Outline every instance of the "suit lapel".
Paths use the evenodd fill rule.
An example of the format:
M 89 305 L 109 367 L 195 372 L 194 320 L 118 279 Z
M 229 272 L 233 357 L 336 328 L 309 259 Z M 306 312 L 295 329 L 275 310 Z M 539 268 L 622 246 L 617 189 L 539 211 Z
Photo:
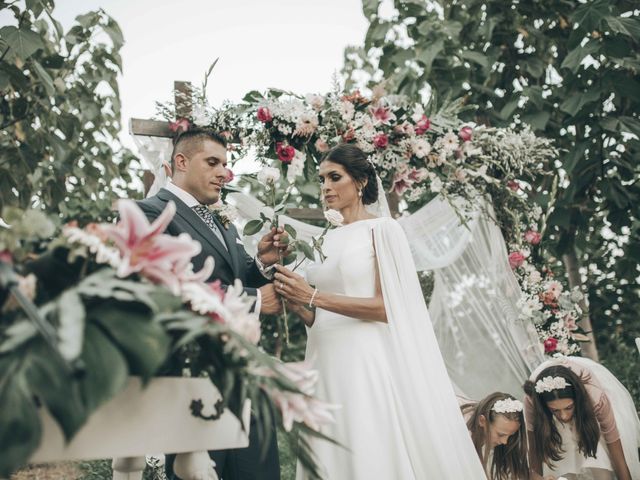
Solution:
M 181 200 L 166 189 L 162 189 L 156 194 L 159 198 L 165 201 L 173 201 L 176 205 L 176 215 L 182 218 L 191 229 L 188 233 L 202 244 L 204 250 L 206 246 L 205 242 L 218 253 L 217 257 L 222 258 L 227 262 L 234 272 L 235 276 L 236 269 L 233 258 L 232 249 L 230 246 L 229 251 L 224 247 L 216 236 L 197 213 L 190 208 Z M 226 231 L 220 226 L 221 231 Z M 225 235 L 225 239 L 228 241 Z

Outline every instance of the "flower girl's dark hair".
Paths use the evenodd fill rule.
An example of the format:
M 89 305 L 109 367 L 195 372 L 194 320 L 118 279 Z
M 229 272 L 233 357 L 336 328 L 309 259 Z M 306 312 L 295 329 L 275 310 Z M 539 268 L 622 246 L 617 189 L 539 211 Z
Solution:
M 378 199 L 378 187 L 375 169 L 369 160 L 367 155 L 359 148 L 352 144 L 341 144 L 326 152 L 320 161 L 330 161 L 342 165 L 350 176 L 357 182 L 366 183 L 362 190 L 362 200 L 365 205 L 375 203 Z
M 560 365 L 555 365 L 544 369 L 539 373 L 534 382 L 528 381 L 524 384 L 525 393 L 531 397 L 533 405 L 533 443 L 532 448 L 539 459 L 550 466 L 563 458 L 564 451 L 560 434 L 557 429 L 553 420 L 553 414 L 547 405 L 548 401 L 559 399 L 574 399 L 574 418 L 578 440 L 578 449 L 586 457 L 595 457 L 600 436 L 600 430 L 591 400 L 583 384 L 590 378 L 582 378 L 568 368 Z M 538 393 L 535 389 L 536 383 L 547 377 L 563 377 L 567 383 L 566 387 Z
M 484 416 L 490 426 L 499 415 L 511 420 L 519 422 L 519 430 L 510 437 L 506 445 L 499 445 L 494 448 L 492 464 L 490 470 L 492 480 L 522 479 L 526 480 L 530 478 L 529 468 L 527 458 L 526 428 L 522 411 L 498 413 L 493 410 L 494 405 L 500 400 L 516 400 L 512 395 L 495 391 L 476 404 L 472 403 L 460 406 L 463 414 L 471 413 L 466 425 L 471 435 L 475 449 L 483 464 L 487 463 L 488 450 L 483 447 L 489 440 L 480 422 L 480 417 Z

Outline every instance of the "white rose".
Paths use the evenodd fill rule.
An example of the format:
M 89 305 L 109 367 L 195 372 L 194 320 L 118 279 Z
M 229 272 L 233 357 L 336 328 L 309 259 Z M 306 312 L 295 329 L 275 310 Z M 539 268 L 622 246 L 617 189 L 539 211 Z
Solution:
M 293 158 L 291 162 L 287 168 L 287 179 L 290 183 L 294 182 L 296 177 L 303 174 L 304 170 L 305 160 L 306 158 L 303 152 L 296 150 Z
M 325 219 L 333 226 L 336 227 L 342 226 L 344 219 L 343 215 L 338 211 L 333 209 L 329 209 L 324 212 Z
M 264 166 L 257 176 L 258 181 L 263 184 L 274 184 L 279 180 L 280 176 L 280 170 L 277 168 L 268 166 Z

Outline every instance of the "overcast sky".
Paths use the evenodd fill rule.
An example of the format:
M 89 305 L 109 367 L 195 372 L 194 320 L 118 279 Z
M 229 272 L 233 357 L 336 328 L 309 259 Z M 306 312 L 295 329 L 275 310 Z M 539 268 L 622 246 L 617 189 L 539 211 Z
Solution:
M 186 0 L 182 1 L 146 0 L 57 0 L 54 15 L 68 29 L 76 15 L 101 7 L 117 21 L 123 32 L 126 43 L 122 50 L 123 74 L 120 83 L 124 125 L 128 128 L 129 117 L 148 118 L 155 114 L 155 101 L 171 99 L 173 80 L 191 81 L 199 86 L 206 70 L 215 58 L 221 57 L 209 81 L 207 94 L 211 105 L 219 105 L 223 99 L 239 100 L 250 90 L 277 87 L 303 94 L 312 92 L 325 93 L 331 88 L 333 73 L 342 67 L 344 47 L 363 44 L 367 26 L 359 0 Z

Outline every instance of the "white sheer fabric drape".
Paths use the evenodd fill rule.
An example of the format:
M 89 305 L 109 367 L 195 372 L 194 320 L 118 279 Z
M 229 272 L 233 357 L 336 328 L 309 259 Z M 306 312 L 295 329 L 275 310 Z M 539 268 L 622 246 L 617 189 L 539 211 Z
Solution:
M 418 270 L 434 270 L 434 288 L 429 306 L 429 310 L 436 335 L 451 379 L 465 397 L 479 399 L 494 391 L 501 391 L 522 397 L 522 385 L 530 373 L 544 358 L 534 326 L 518 319 L 517 301 L 522 293 L 508 263 L 506 246 L 500 230 L 494 222 L 479 213 L 472 214 L 466 225 L 462 225 L 454 209 L 444 200 L 436 198 L 413 214 L 399 220 L 408 237 Z
M 493 391 L 500 390 L 521 398 L 523 382 L 544 359 L 534 326 L 519 320 L 517 304 L 521 292 L 507 261 L 506 245 L 499 229 L 491 220 L 478 213 L 473 214 L 466 225 L 462 225 L 455 211 L 446 201 L 436 198 L 415 213 L 399 220 L 406 234 L 418 270 L 434 270 L 435 284 L 429 307 L 434 329 L 450 376 L 459 393 L 468 398 L 478 399 Z M 149 195 L 154 194 L 167 182 L 161 163 L 169 161 L 171 142 L 167 139 L 134 136 L 141 155 L 156 177 Z M 229 203 L 236 207 L 239 215 L 237 222 L 240 229 L 247 220 L 258 218 L 260 212 L 271 218 L 273 211 L 254 198 L 242 193 L 231 193 L 227 197 Z M 279 217 L 283 224 L 291 224 L 296 230 L 299 238 L 307 241 L 321 233 L 322 229 L 283 215 Z M 259 234 L 244 239 L 249 254 L 254 253 Z
M 163 167 L 163 163 L 170 163 L 172 148 L 172 141 L 168 138 L 132 135 L 134 142 L 145 165 L 154 174 L 154 181 L 147 193 L 147 197 L 153 196 L 167 183 L 168 179 L 165 171 Z

